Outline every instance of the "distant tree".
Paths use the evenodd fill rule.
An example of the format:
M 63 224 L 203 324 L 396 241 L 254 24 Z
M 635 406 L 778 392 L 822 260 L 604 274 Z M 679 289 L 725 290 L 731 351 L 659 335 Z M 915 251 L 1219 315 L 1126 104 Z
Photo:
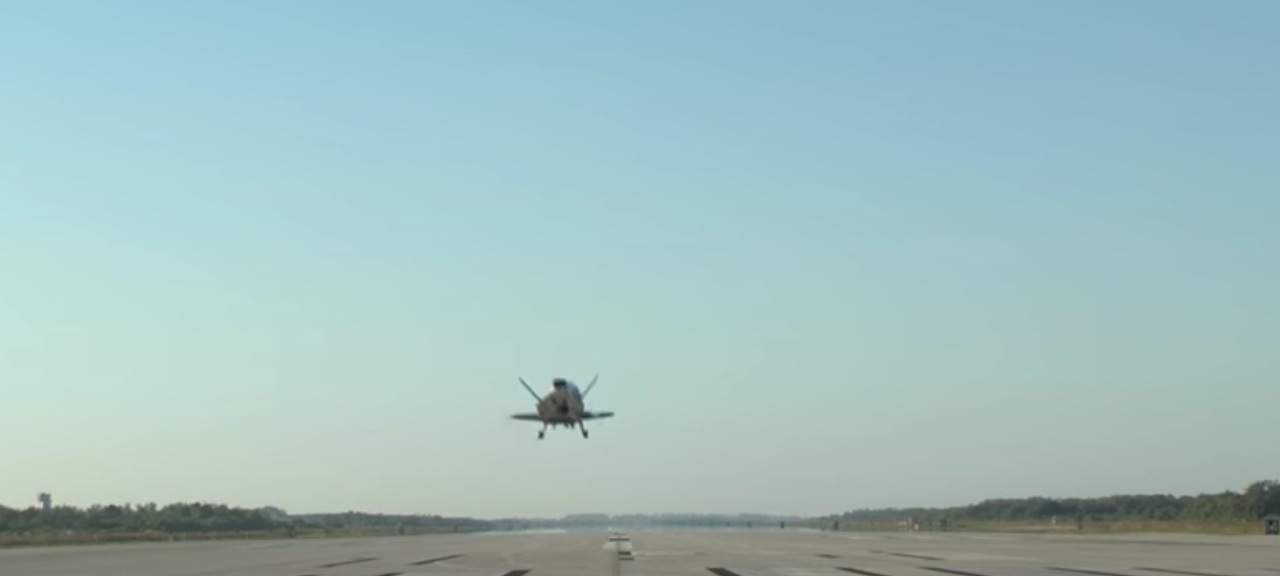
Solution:
M 1242 493 L 1230 491 L 1192 496 L 1176 496 L 1164 494 L 1138 495 L 1117 495 L 1095 498 L 1062 498 L 1036 497 L 1017 499 L 990 499 L 966 506 L 926 509 L 862 509 L 816 518 L 822 521 L 843 520 L 857 522 L 870 522 L 904 518 L 982 521 L 1045 520 L 1054 517 L 1079 517 L 1085 520 L 1220 520 L 1259 519 L 1270 516 L 1280 516 L 1280 483 L 1272 479 L 1251 483 Z

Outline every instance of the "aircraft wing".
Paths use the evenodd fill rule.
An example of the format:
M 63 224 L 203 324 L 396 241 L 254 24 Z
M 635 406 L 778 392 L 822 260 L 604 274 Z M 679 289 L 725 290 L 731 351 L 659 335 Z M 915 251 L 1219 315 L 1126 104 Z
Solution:
M 516 420 L 537 421 L 541 421 L 540 415 L 536 413 L 522 413 L 518 414 L 514 414 L 510 417 Z
M 582 420 L 592 420 L 599 419 L 610 418 L 614 416 L 614 412 L 608 411 L 601 411 L 597 412 L 587 411 L 582 414 Z

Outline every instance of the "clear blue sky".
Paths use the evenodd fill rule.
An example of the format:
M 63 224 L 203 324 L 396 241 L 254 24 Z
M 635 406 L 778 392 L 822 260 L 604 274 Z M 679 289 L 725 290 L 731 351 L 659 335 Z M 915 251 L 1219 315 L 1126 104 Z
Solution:
M 1000 496 L 1219 491 L 1280 474 L 1273 459 L 1280 392 L 1280 46 L 1278 1 L 1132 1 L 481 2 L 65 2 L 5 2 L 0 27 L 0 503 L 25 507 L 43 489 L 65 503 L 201 500 L 309 511 L 352 509 L 493 516 L 596 511 L 746 511 L 824 513 L 865 506 L 958 504 Z M 554 375 L 584 381 L 602 374 L 589 404 L 619 413 L 586 440 L 563 430 L 537 443 L 537 425 L 504 419 L 532 407 L 517 375 L 544 389 Z

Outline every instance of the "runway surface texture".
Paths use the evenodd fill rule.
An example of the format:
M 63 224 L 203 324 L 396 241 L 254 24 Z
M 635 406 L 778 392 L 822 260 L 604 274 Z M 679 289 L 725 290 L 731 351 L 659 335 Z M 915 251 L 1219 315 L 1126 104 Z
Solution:
M 0 550 L 0 576 L 671 576 L 1280 576 L 1280 537 L 1233 537 L 1142 535 L 1109 536 L 904 533 L 885 534 L 831 533 L 778 530 L 716 531 L 628 531 L 633 560 L 622 560 L 604 532 L 502 533 L 337 540 L 301 540 L 147 544 Z

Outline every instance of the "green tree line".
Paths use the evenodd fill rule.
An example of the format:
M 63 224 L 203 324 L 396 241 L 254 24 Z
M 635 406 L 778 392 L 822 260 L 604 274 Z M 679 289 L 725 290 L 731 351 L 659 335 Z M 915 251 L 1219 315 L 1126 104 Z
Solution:
M 62 505 L 53 507 L 46 511 L 35 507 L 19 510 L 0 506 L 0 533 L 56 532 L 143 532 L 152 531 L 172 533 L 209 532 L 242 532 L 271 530 L 275 524 L 259 510 L 231 507 L 220 504 L 196 503 L 174 503 L 161 507 L 154 503 L 139 505 L 96 505 L 86 508 L 80 508 Z
M 1243 492 L 1228 491 L 1212 494 L 1174 496 L 1166 494 L 1120 495 L 1091 498 L 1063 498 L 1041 497 L 991 499 L 965 506 L 945 508 L 905 508 L 859 509 L 825 517 L 824 520 L 875 521 L 899 520 L 907 518 L 959 521 L 1015 521 L 1081 518 L 1092 521 L 1156 520 L 1219 521 L 1257 520 L 1280 516 L 1280 483 L 1272 479 L 1251 483 Z
M 368 513 L 350 511 L 343 513 L 321 513 L 289 515 L 289 521 L 297 524 L 314 525 L 332 528 L 386 528 L 391 527 L 422 528 L 444 528 L 461 531 L 475 531 L 485 529 L 489 523 L 471 518 L 444 517 L 436 515 L 403 515 Z
M 484 529 L 486 522 L 468 518 L 449 518 L 431 515 L 389 515 L 352 512 L 331 514 L 288 515 L 278 508 L 268 507 L 253 509 L 206 503 L 175 503 L 163 506 L 152 503 L 137 505 L 127 504 L 121 505 L 96 505 L 86 508 L 55 506 L 47 510 L 36 507 L 17 509 L 0 506 L 0 534 L 65 533 L 142 533 L 151 532 L 173 534 L 259 532 L 302 528 L 331 529 L 393 528 L 428 529 L 435 531 L 472 531 Z

